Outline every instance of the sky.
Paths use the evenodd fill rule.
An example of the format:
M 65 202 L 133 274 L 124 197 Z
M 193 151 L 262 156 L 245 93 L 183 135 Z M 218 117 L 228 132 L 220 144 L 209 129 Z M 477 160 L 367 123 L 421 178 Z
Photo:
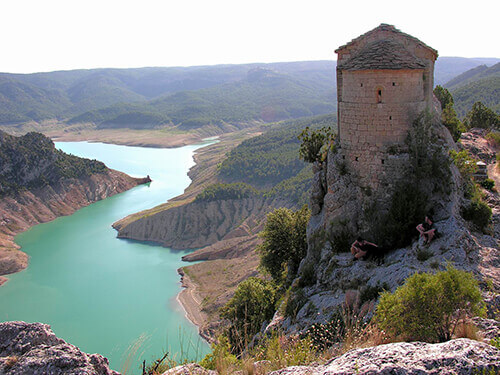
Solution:
M 301 1 L 285 0 L 83 0 L 0 0 L 0 72 L 27 73 L 45 71 L 110 67 L 122 68 L 152 66 L 181 66 L 235 63 L 316 60 L 336 59 L 334 49 L 382 23 L 392 24 L 438 50 L 440 56 L 485 57 L 500 57 L 500 30 L 499 26 L 500 0 L 453 1 L 447 0 L 394 1 L 374 0 L 305 0 Z

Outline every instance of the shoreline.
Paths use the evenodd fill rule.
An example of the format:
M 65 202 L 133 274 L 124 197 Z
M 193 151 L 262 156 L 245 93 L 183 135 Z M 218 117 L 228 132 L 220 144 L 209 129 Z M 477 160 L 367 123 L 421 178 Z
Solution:
M 49 222 L 61 217 L 70 215 L 78 210 L 95 202 L 125 191 L 137 186 L 148 182 L 147 178 L 135 178 L 115 170 L 110 169 L 104 174 L 95 174 L 84 179 L 71 179 L 60 183 L 56 186 L 50 186 L 41 190 L 37 194 L 28 190 L 16 196 L 5 196 L 0 201 L 0 207 L 2 211 L 0 218 L 0 287 L 10 280 L 5 276 L 21 272 L 29 266 L 29 257 L 15 242 L 15 236 L 30 229 L 36 225 Z M 86 188 L 96 184 L 102 184 L 109 187 L 109 191 L 104 191 L 90 200 L 85 192 Z M 46 193 L 50 196 L 45 197 Z
M 202 328 L 207 322 L 207 317 L 201 310 L 201 303 L 196 293 L 197 286 L 181 267 L 177 271 L 180 276 L 180 279 L 182 290 L 177 294 L 176 299 L 184 311 L 185 313 L 185 317 L 194 325 L 199 328 L 198 329 L 199 336 L 209 343 L 214 342 L 214 339 L 203 332 Z

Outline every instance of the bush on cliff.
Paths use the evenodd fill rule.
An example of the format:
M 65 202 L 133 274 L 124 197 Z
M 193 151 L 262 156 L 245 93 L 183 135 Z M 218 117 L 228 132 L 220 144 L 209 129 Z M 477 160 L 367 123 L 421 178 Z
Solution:
M 254 277 L 250 277 L 239 285 L 234 295 L 231 299 L 222 309 L 221 316 L 229 321 L 229 326 L 226 330 L 225 334 L 229 340 L 233 352 L 238 353 L 244 350 L 255 335 L 259 332 L 264 322 L 270 321 L 273 316 L 276 309 L 277 295 L 275 286 L 270 282 Z
M 289 283 L 296 276 L 299 264 L 307 253 L 307 243 L 306 232 L 307 226 L 310 216 L 310 211 L 306 205 L 303 208 L 295 212 L 286 208 L 280 208 L 268 214 L 266 224 L 261 234 L 263 242 L 258 249 L 261 254 L 261 267 L 270 274 L 274 281 L 278 284 Z
M 439 272 L 435 274 L 427 273 L 417 273 L 407 279 L 404 285 L 400 287 L 393 293 L 386 292 L 382 293 L 379 304 L 376 309 L 375 320 L 379 326 L 394 338 L 399 338 L 409 341 L 442 342 L 451 339 L 458 325 L 468 318 L 479 315 L 484 315 L 485 308 L 477 282 L 471 273 L 461 271 L 449 266 L 446 271 Z
M 222 183 L 217 183 L 207 187 L 200 193 L 196 196 L 195 201 L 198 202 L 207 202 L 219 200 L 240 199 L 247 198 L 258 195 L 257 190 L 251 186 L 245 183 L 232 183 L 228 184 Z

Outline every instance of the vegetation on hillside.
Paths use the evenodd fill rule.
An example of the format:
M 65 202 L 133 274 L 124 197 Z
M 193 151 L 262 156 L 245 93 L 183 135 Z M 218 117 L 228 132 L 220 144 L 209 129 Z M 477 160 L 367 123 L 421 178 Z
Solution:
M 447 270 L 435 274 L 425 273 L 417 273 L 407 279 L 404 285 L 400 287 L 393 293 L 386 292 L 382 293 L 376 312 L 376 323 L 393 338 L 401 338 L 407 341 L 444 342 L 451 339 L 460 323 L 465 323 L 468 318 L 485 315 L 485 306 L 477 282 L 471 274 L 449 266 Z
M 279 208 L 268 214 L 264 229 L 261 233 L 264 242 L 257 248 L 261 255 L 261 266 L 264 271 L 270 275 L 274 282 L 278 285 L 288 286 L 296 276 L 300 262 L 307 255 L 307 244 L 306 231 L 310 216 L 310 211 L 306 205 L 299 210 L 295 212 L 286 208 Z
M 39 133 L 32 132 L 20 137 L 14 137 L 0 131 L 0 195 L 13 194 L 23 189 L 31 189 L 53 184 L 64 178 L 80 178 L 89 176 L 96 173 L 103 173 L 107 168 L 102 162 L 76 157 L 55 149 L 54 143 L 50 139 Z
M 257 119 L 269 122 L 281 119 L 332 112 L 335 108 L 333 62 L 319 61 L 313 62 L 233 65 L 178 68 L 106 69 L 29 74 L 25 75 L 11 74 L 0 74 L 0 124 L 20 123 L 32 120 L 39 121 L 46 119 L 72 120 L 69 122 L 92 122 L 103 128 L 149 128 L 161 125 L 177 125 L 186 130 L 210 124 L 220 125 L 224 121 L 237 123 Z
M 198 202 L 208 202 L 220 200 L 241 199 L 248 198 L 257 195 L 258 193 L 256 189 L 249 185 L 244 183 L 234 183 L 228 184 L 218 183 L 209 186 L 196 196 L 195 201 Z
M 490 67 L 483 65 L 474 68 L 458 76 L 446 83 L 445 87 L 449 89 L 455 100 L 455 108 L 459 116 L 463 117 L 472 108 L 473 104 L 480 101 L 486 106 L 490 108 L 499 115 L 500 113 L 500 62 Z
M 300 141 L 298 137 L 306 126 L 315 129 L 326 127 L 335 128 L 336 118 L 333 114 L 283 122 L 273 125 L 266 133 L 243 142 L 229 153 L 219 168 L 219 178 L 225 182 L 244 182 L 264 192 L 265 197 L 282 199 L 293 203 L 298 207 L 307 202 L 312 178 L 311 168 L 299 158 Z

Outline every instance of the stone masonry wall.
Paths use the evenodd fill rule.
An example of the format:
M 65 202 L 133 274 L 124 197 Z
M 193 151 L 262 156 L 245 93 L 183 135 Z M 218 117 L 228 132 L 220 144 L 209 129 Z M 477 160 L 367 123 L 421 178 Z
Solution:
M 403 165 L 407 159 L 396 152 L 388 152 L 389 147 L 403 146 L 407 134 L 413 120 L 427 105 L 424 90 L 423 70 L 370 70 L 366 71 L 342 71 L 342 84 L 339 90 L 339 131 L 341 151 L 348 168 L 352 171 L 356 171 L 362 186 L 378 189 L 394 182 L 400 178 Z

